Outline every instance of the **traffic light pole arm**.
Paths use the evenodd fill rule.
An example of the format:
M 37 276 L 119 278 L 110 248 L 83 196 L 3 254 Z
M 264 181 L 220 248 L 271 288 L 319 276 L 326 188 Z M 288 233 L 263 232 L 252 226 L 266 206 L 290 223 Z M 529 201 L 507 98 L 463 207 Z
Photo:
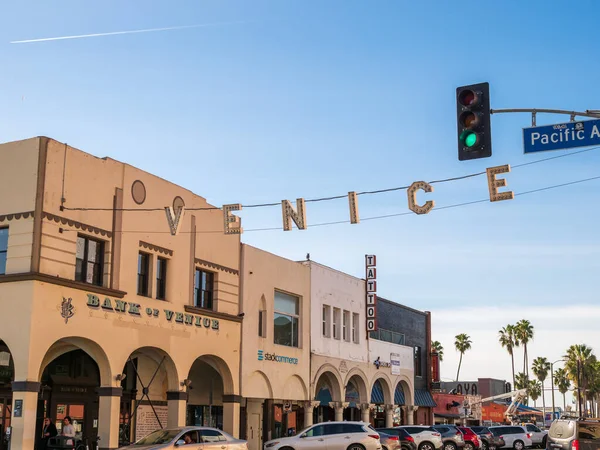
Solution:
M 577 116 L 597 118 L 600 118 L 600 111 L 594 110 L 587 110 L 584 112 L 573 111 L 552 109 L 530 109 L 527 108 L 523 109 L 490 109 L 490 114 L 507 113 L 532 113 L 532 126 L 536 126 L 536 114 L 538 113 L 561 114 L 570 115 L 570 120 L 573 122 Z

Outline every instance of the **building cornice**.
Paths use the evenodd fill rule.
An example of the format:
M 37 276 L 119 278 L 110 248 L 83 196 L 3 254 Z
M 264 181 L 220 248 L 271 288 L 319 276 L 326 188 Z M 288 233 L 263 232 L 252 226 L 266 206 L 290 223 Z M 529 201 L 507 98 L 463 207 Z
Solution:
M 239 275 L 239 271 L 236 269 L 231 268 L 207 261 L 195 258 L 195 264 L 200 265 L 217 270 L 230 273 L 235 275 Z
M 27 212 L 14 213 L 8 214 L 0 215 L 0 223 L 7 221 L 17 220 L 30 218 L 30 217 L 34 218 L 34 211 L 29 211 Z
M 27 273 L 0 275 L 0 283 L 5 283 L 27 281 L 38 281 L 84 291 L 118 298 L 123 298 L 127 293 L 123 291 L 117 290 L 80 282 L 57 277 L 41 273 L 29 272 Z
M 86 224 L 46 212 L 43 212 L 43 218 L 59 223 L 63 225 L 67 225 L 71 227 L 109 238 L 113 237 L 112 236 L 112 232 L 107 230 L 106 230 Z
M 139 246 L 146 249 L 159 253 L 167 255 L 172 257 L 173 255 L 173 251 L 153 244 L 143 241 L 139 241 Z
M 241 323 L 243 319 L 242 317 L 235 315 L 219 312 L 197 307 L 188 305 L 185 305 L 184 308 L 185 312 L 194 314 L 204 316 Z

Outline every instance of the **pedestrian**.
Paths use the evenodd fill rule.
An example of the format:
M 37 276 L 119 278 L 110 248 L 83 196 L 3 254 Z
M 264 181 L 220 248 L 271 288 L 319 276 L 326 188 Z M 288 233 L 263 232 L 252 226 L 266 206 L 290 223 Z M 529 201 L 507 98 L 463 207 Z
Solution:
M 70 416 L 66 416 L 63 420 L 63 425 L 61 434 L 66 437 L 70 437 L 74 438 L 75 436 L 75 429 L 72 423 Z M 67 439 L 65 444 L 74 446 L 75 444 L 75 439 Z
M 57 429 L 55 425 L 50 418 L 44 418 L 44 425 L 42 433 L 42 449 L 47 449 L 49 439 L 58 435 Z

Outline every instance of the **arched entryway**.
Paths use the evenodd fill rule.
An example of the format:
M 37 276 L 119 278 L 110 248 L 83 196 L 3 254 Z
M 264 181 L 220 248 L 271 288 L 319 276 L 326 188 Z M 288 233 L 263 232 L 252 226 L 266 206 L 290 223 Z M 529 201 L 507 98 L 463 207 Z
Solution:
M 14 363 L 11 351 L 8 346 L 4 341 L 0 340 L 0 450 L 7 450 L 8 446 L 5 438 L 7 427 L 11 426 L 12 390 L 11 385 L 14 380 Z
M 41 384 L 37 412 L 36 436 L 40 436 L 44 418 L 48 417 L 54 422 L 59 433 L 64 425 L 64 418 L 70 418 L 75 430 L 76 440 L 89 439 L 95 439 L 98 435 L 99 402 L 98 395 L 98 389 L 103 382 L 109 383 L 110 377 L 110 367 L 106 355 L 99 345 L 85 338 L 71 337 L 61 339 L 50 346 L 42 361 L 39 378 Z
M 403 381 L 399 381 L 396 386 L 394 396 L 394 403 L 401 407 L 400 422 L 399 425 L 405 425 L 409 424 L 406 414 L 407 414 L 406 409 L 401 406 L 407 406 L 405 392 L 410 393 L 408 385 Z
M 341 379 L 337 373 L 333 370 L 323 367 L 317 375 L 314 387 L 314 399 L 320 402 L 319 406 L 314 411 L 313 422 L 316 423 L 336 420 L 336 407 L 331 406 L 337 404 L 337 408 L 341 408 L 341 405 L 344 398 Z
M 178 374 L 174 363 L 170 356 L 163 350 L 155 347 L 142 347 L 132 352 L 123 365 L 122 373 L 116 375 L 116 380 L 120 382 L 122 390 L 120 405 L 119 428 L 119 445 L 127 445 L 158 429 L 166 428 L 169 424 L 168 391 L 179 391 Z
M 385 408 L 389 408 L 393 405 L 393 401 L 391 393 L 390 383 L 385 377 L 379 377 L 374 380 L 371 390 L 370 402 L 375 405 L 373 417 L 373 424 L 376 428 L 390 426 L 389 420 L 386 416 L 390 412 Z
M 344 420 L 355 421 L 359 421 L 365 418 L 361 410 L 361 404 L 364 408 L 365 404 L 369 403 L 369 397 L 367 389 L 367 384 L 365 375 L 361 371 L 353 370 L 348 374 L 345 389 L 345 402 L 349 405 L 344 411 Z

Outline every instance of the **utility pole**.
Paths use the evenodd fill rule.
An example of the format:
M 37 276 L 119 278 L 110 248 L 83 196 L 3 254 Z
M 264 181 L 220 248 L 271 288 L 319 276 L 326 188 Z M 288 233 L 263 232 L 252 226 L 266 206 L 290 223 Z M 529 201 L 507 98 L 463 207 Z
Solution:
M 577 360 L 577 391 L 578 399 L 579 417 L 583 417 L 582 412 L 581 389 L 580 388 L 581 384 L 580 373 L 580 362 L 581 361 Z

